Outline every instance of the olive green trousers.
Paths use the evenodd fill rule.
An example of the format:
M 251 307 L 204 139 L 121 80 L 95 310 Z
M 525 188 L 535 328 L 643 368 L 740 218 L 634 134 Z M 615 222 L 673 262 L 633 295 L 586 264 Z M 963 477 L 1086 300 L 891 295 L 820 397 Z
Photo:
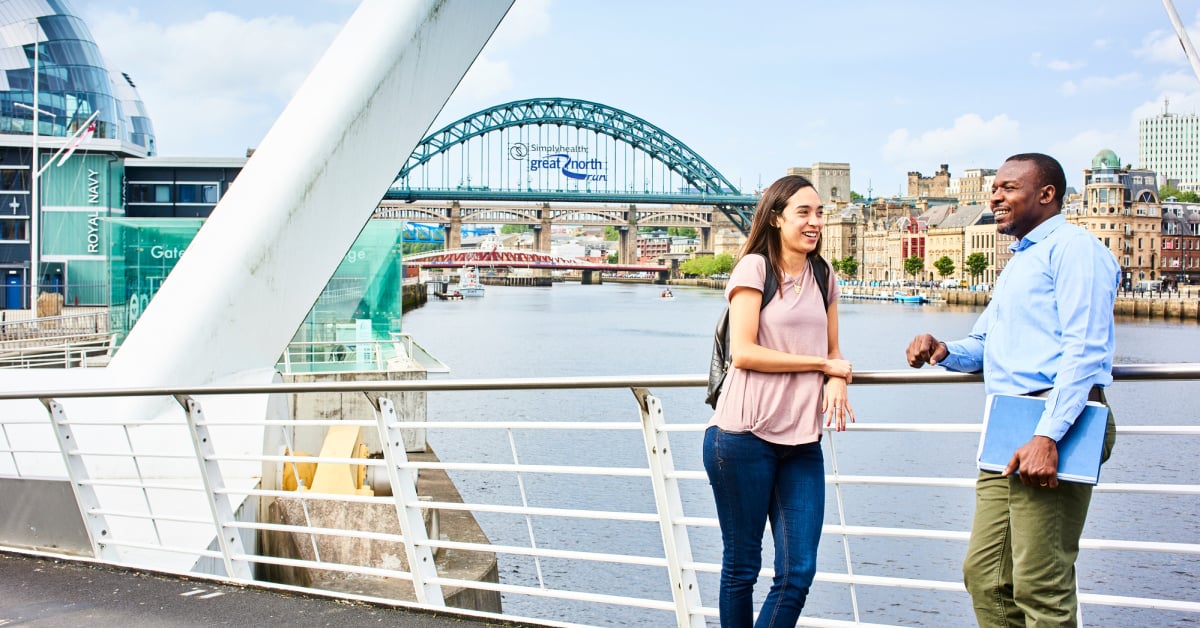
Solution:
M 1023 485 L 1016 474 L 1004 478 L 998 473 L 982 471 L 977 478 L 975 515 L 966 557 L 963 564 L 964 582 L 971 598 L 980 628 L 1038 628 L 1055 627 L 1074 628 L 1079 624 L 1075 563 L 1092 493 L 1092 485 L 1061 481 L 1055 489 Z M 1110 409 L 1102 460 L 1107 460 L 1115 442 L 1115 423 Z

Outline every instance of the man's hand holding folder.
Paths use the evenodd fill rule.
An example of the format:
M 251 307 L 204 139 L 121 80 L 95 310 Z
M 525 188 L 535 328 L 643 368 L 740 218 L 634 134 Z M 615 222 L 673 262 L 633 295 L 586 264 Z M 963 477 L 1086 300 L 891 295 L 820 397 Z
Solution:
M 1028 442 L 1017 450 L 1001 475 L 1007 476 L 1019 471 L 1018 477 L 1024 485 L 1029 486 L 1035 485 L 1048 488 L 1056 488 L 1058 484 L 1057 474 L 1058 460 L 1057 444 L 1053 439 L 1043 436 L 1035 436 Z
M 1061 481 L 1097 484 L 1108 415 L 1108 408 L 1100 402 L 1088 402 L 1071 427 L 1057 443 L 1050 438 L 1033 434 L 1045 408 L 1045 400 L 1038 397 L 998 394 L 991 394 L 988 399 L 978 457 L 979 469 L 1010 476 L 1016 472 L 1024 485 L 1045 488 L 1056 488 Z

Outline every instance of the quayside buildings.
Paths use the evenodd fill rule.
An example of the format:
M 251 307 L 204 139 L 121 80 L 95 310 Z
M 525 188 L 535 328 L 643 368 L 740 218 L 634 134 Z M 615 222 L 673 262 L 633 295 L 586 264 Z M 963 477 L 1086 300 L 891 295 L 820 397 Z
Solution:
M 909 173 L 909 196 L 835 204 L 826 210 L 824 253 L 830 260 L 852 257 L 859 263 L 854 277 L 867 281 L 887 282 L 914 279 L 919 281 L 956 280 L 961 283 L 993 283 L 1011 256 L 1008 248 L 1013 238 L 996 232 L 989 202 L 996 169 L 976 168 L 965 170 L 962 177 L 953 177 L 946 163 L 932 177 L 916 171 Z M 1084 191 L 1069 190 L 1063 210 L 1069 222 L 1081 225 L 1106 245 L 1123 267 L 1123 285 L 1130 287 L 1140 280 L 1162 280 L 1168 284 L 1200 282 L 1200 203 L 1187 203 L 1175 198 L 1159 199 L 1163 176 L 1150 168 L 1125 166 L 1112 150 L 1100 150 L 1084 173 Z M 987 262 L 985 270 L 974 277 L 966 271 L 966 261 L 974 254 L 983 255 Z M 922 258 L 924 269 L 914 277 L 906 274 L 904 260 L 914 256 Z M 933 264 L 944 257 L 951 260 L 955 271 L 943 277 Z

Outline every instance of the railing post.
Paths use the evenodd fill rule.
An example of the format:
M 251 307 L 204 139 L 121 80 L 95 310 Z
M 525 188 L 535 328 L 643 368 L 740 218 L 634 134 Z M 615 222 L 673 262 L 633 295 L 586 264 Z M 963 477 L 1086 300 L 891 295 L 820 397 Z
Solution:
M 235 518 L 229 497 L 224 491 L 225 487 L 213 446 L 211 436 L 200 405 L 195 399 L 187 395 L 177 395 L 176 399 L 184 409 L 204 488 L 204 492 L 213 520 L 215 533 L 222 555 L 227 577 L 249 581 L 254 579 L 249 563 L 244 559 L 233 557 L 246 555 L 239 530 L 228 526 Z
M 92 485 L 87 482 L 90 478 L 85 465 L 79 455 L 71 453 L 80 446 L 61 404 L 54 399 L 42 398 L 38 400 L 48 409 L 51 427 L 55 434 L 64 462 L 72 489 L 90 540 L 94 557 L 103 561 L 113 563 L 119 562 L 118 550 L 108 545 L 105 541 L 112 536 L 105 516 L 96 513 L 100 508 L 100 503 Z
M 699 588 L 686 526 L 676 523 L 677 519 L 684 516 L 681 498 L 670 451 L 668 435 L 661 429 L 665 423 L 661 402 L 644 388 L 632 388 L 639 403 L 644 440 L 668 569 L 678 626 L 682 628 L 703 628 L 705 624 L 703 616 L 692 611 L 701 607 Z
M 387 463 L 388 476 L 391 486 L 417 601 L 426 604 L 444 607 L 445 603 L 441 585 L 436 583 L 437 569 L 432 550 L 428 544 L 428 537 L 416 490 L 416 476 L 405 466 L 408 461 L 401 427 L 393 403 L 387 397 L 377 396 L 374 400 L 379 411 L 377 415 L 379 433 Z

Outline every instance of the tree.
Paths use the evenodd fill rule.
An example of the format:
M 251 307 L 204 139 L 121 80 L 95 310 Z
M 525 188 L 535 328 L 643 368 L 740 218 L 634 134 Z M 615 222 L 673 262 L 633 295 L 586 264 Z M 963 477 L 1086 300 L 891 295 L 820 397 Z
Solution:
M 679 271 L 686 275 L 706 277 L 717 274 L 727 274 L 732 270 L 733 264 L 732 256 L 727 253 L 715 256 L 699 256 L 685 261 L 679 265 Z
M 520 233 L 532 231 L 533 227 L 531 225 L 519 224 L 506 224 L 501 227 L 501 234 L 507 234 Z
M 618 264 L 618 255 L 615 251 L 607 256 L 606 261 L 609 264 Z
M 695 227 L 669 227 L 667 231 L 668 235 L 690 238 L 696 238 L 698 233 Z
M 859 263 L 857 261 L 851 254 L 839 261 L 839 266 L 838 268 L 844 277 L 849 278 L 853 278 L 857 275 L 857 271 L 859 267 Z
M 711 256 L 699 256 L 685 261 L 680 264 L 679 271 L 685 275 L 694 276 L 707 276 L 715 273 L 717 271 L 711 270 L 714 266 L 714 258 Z
M 1159 188 L 1159 199 L 1164 200 L 1173 196 L 1177 201 L 1189 203 L 1200 202 L 1200 195 L 1194 192 L 1186 191 L 1182 191 L 1175 187 L 1170 185 Z
M 721 254 L 714 257 L 714 261 L 716 269 L 713 274 L 727 274 L 731 272 L 734 264 L 732 255 L 728 254 Z
M 832 258 L 834 259 L 829 260 L 831 266 L 835 274 L 840 273 L 841 267 L 841 260 L 836 258 Z
M 610 240 L 614 241 L 619 239 L 619 234 L 615 227 L 609 226 L 605 226 L 604 231 L 604 240 L 608 241 Z
M 914 278 L 924 270 L 924 262 L 923 258 L 914 255 L 904 260 L 904 272 Z
M 863 196 L 851 190 L 850 197 L 852 202 L 859 202 L 865 200 Z
M 972 284 L 988 267 L 988 261 L 986 255 L 982 253 L 976 252 L 969 255 L 965 261 L 965 269 L 972 278 Z
M 947 256 L 943 256 L 934 262 L 934 267 L 942 278 L 945 278 L 954 273 L 955 269 L 955 265 L 952 259 Z

